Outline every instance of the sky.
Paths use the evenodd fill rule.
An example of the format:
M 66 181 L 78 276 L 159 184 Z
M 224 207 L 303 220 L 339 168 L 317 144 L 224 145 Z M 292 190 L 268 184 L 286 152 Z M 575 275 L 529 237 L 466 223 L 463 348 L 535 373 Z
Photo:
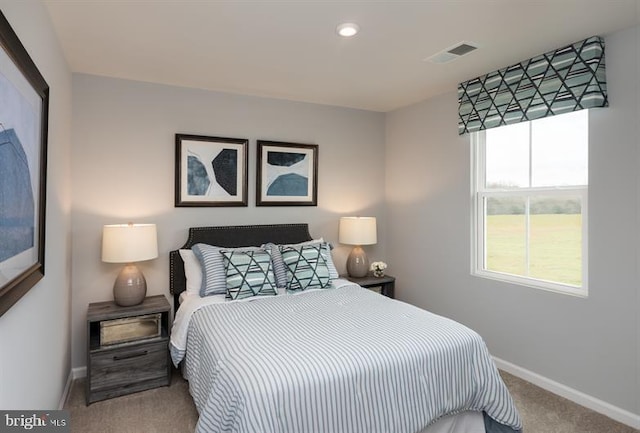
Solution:
M 588 184 L 588 109 L 554 116 L 530 122 L 525 122 L 486 130 L 486 161 L 487 185 L 498 183 L 521 187 L 538 187 Z M 529 170 L 530 161 L 529 154 L 529 127 L 532 127 L 531 176 Z

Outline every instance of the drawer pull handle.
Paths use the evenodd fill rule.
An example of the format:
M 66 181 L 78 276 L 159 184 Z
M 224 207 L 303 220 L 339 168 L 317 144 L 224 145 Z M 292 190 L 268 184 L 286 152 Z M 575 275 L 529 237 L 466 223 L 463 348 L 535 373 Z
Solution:
M 146 356 L 148 352 L 149 351 L 145 350 L 143 351 L 129 354 L 121 356 L 113 356 L 113 360 L 116 361 L 124 360 L 139 357 Z

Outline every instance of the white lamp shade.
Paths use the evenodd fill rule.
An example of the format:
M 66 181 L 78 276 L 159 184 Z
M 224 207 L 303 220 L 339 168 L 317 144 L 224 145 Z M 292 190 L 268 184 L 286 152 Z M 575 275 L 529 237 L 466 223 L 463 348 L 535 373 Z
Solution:
M 102 249 L 102 261 L 110 263 L 130 263 L 153 259 L 158 257 L 157 233 L 155 224 L 117 224 L 103 226 Z
M 343 217 L 340 219 L 339 230 L 339 242 L 343 244 L 354 245 L 371 245 L 377 243 L 376 217 Z

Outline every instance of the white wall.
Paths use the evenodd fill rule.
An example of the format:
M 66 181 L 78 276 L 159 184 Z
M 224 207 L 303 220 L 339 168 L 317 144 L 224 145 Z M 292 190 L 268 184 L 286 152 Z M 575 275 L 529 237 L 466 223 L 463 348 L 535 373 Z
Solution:
M 47 11 L 39 1 L 27 1 L 0 0 L 0 8 L 50 86 L 46 230 L 45 277 L 0 318 L 0 409 L 57 409 L 68 377 L 70 366 L 70 149 L 71 123 L 71 76 L 54 33 Z
M 638 150 L 638 28 L 633 28 L 606 37 L 606 55 L 610 108 L 593 110 L 590 115 L 589 266 L 589 298 L 583 299 L 470 276 L 470 206 L 470 145 L 468 136 L 457 136 L 457 95 L 454 91 L 388 114 L 386 124 L 387 253 L 398 277 L 397 290 L 399 298 L 459 321 L 475 329 L 485 338 L 493 355 L 627 411 L 640 414 L 637 371 L 639 362 L 638 257 L 638 211 L 640 203 L 638 176 L 640 165 Z
M 85 75 L 73 75 L 73 204 L 72 208 L 73 284 L 72 331 L 74 368 L 85 365 L 85 320 L 87 303 L 113 299 L 112 286 L 121 265 L 101 263 L 100 257 L 102 224 L 128 222 L 152 222 L 158 225 L 160 258 L 140 265 L 147 279 L 149 294 L 165 294 L 168 298 L 168 252 L 183 245 L 190 226 L 302 222 L 309 223 L 312 236 L 325 236 L 336 245 L 335 256 L 338 267 L 343 269 L 349 247 L 337 245 L 338 219 L 344 215 L 377 215 L 381 227 L 385 225 L 384 196 L 384 115 L 380 113 L 220 93 Z M 244 208 L 174 208 L 175 132 L 249 139 L 249 206 Z M 256 139 L 319 144 L 319 194 L 317 207 L 255 207 L 255 183 Z M 384 234 L 381 230 L 378 246 L 366 247 L 372 259 L 384 259 Z

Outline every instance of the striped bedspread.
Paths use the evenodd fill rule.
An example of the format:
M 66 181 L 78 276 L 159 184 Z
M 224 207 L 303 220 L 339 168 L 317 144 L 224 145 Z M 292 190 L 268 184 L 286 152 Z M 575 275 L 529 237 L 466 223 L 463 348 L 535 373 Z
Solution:
M 401 302 L 391 300 L 356 285 L 295 295 L 283 295 L 246 302 L 218 303 L 204 306 L 193 314 L 188 325 L 184 372 L 200 416 L 196 432 L 291 433 L 416 433 L 443 416 L 467 410 L 482 411 L 495 420 L 516 430 L 521 430 L 520 419 L 512 400 L 493 363 L 482 339 L 474 332 L 458 323 Z M 179 361 L 183 351 L 173 349 L 174 361 Z

